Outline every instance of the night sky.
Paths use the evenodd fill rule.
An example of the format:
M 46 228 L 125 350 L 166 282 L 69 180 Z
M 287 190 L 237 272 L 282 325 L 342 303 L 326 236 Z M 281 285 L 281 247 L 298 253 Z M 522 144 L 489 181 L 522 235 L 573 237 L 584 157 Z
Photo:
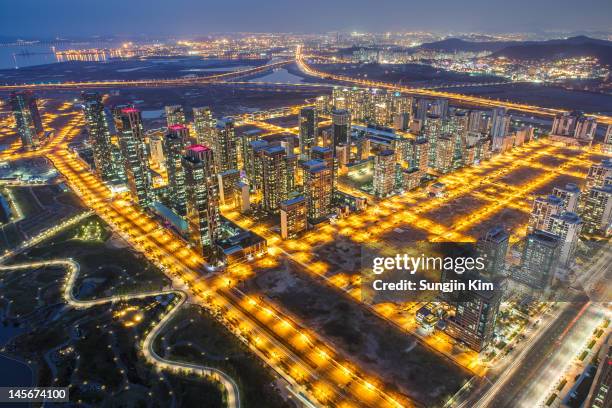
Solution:
M 253 31 L 262 32 L 277 32 L 373 31 L 378 32 L 406 30 L 502 32 L 517 32 L 603 30 L 612 30 L 612 0 L 343 0 L 287 0 L 283 1 L 229 0 L 0 0 L 0 35 L 31 37 L 108 35 L 172 35 L 183 36 L 219 32 Z

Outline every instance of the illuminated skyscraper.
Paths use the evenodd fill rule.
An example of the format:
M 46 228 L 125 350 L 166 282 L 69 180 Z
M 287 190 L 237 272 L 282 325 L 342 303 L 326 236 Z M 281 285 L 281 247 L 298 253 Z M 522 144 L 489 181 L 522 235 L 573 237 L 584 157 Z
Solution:
M 252 165 L 250 161 L 252 157 L 250 153 L 251 143 L 252 142 L 260 140 L 262 133 L 260 129 L 253 129 L 242 132 L 237 136 L 238 158 L 238 167 L 248 173 L 250 166 Z
M 235 132 L 234 121 L 230 118 L 225 118 L 218 121 L 216 127 L 216 136 L 214 142 L 213 149 L 215 153 L 216 160 L 219 173 L 229 170 L 238 169 L 237 152 L 237 142 Z
M 506 114 L 506 109 L 502 107 L 497 107 L 492 110 L 491 125 L 490 131 L 492 147 L 493 151 L 501 151 L 505 138 L 509 131 L 510 121 L 510 116 Z
M 262 163 L 260 159 L 260 151 L 270 145 L 266 140 L 256 140 L 249 143 L 249 150 L 248 148 L 245 164 L 245 170 L 251 190 L 261 190 L 263 186 Z
M 186 142 L 180 130 L 174 131 L 169 129 L 168 133 L 164 136 L 164 148 L 167 174 L 168 178 L 168 197 L 170 206 L 180 215 L 184 216 L 186 212 L 185 176 L 182 165 L 185 152 Z M 182 125 L 175 125 L 172 127 L 177 127 Z
M 453 316 L 447 320 L 448 324 L 447 331 L 451 336 L 464 342 L 472 349 L 479 352 L 485 349 L 492 342 L 500 304 L 501 304 L 501 290 L 486 291 L 472 290 L 462 291 L 461 295 L 455 302 L 451 302 L 455 312 Z
M 304 194 L 306 201 L 307 213 L 307 217 L 310 222 L 314 224 L 324 219 L 330 215 L 332 211 L 333 180 L 332 169 L 324 162 L 320 160 L 310 160 L 302 163 L 304 186 Z
M 134 108 L 122 108 L 118 116 L 121 123 L 121 130 L 119 138 L 123 162 L 127 179 L 128 186 L 133 197 L 141 207 L 145 208 L 151 205 L 152 201 L 152 183 L 146 151 L 142 121 L 140 111 Z
M 564 213 L 552 215 L 549 224 L 548 231 L 560 237 L 561 241 L 561 247 L 559 255 L 559 264 L 563 266 L 569 266 L 573 261 L 576 248 L 582 228 L 582 221 L 579 216 L 572 212 L 562 212 Z
M 612 228 L 612 185 L 608 184 L 601 187 L 594 187 L 587 191 L 585 195 L 582 217 L 584 221 L 584 231 L 590 234 L 594 233 L 598 234 L 609 235 Z
M 396 173 L 396 167 L 395 154 L 393 150 L 382 150 L 375 157 L 374 166 L 373 187 L 374 195 L 381 197 L 386 197 L 392 193 L 395 187 Z
M 197 143 L 209 146 L 213 146 L 213 142 L 215 134 L 216 122 L 209 107 L 193 107 L 194 126 L 195 136 Z
M 189 128 L 185 125 L 179 124 L 174 125 L 168 126 L 168 133 L 170 133 L 174 134 L 179 138 L 181 139 L 182 143 L 186 146 L 188 145 L 190 140 L 189 137 Z
M 311 160 L 319 160 L 325 163 L 326 167 L 331 168 L 332 180 L 332 195 L 333 197 L 333 192 L 336 187 L 337 183 L 337 179 L 338 167 L 337 161 L 334 157 L 334 154 L 331 148 L 327 147 L 316 146 L 311 149 Z
M 165 110 L 167 125 L 168 127 L 176 125 L 185 125 L 187 124 L 183 108 L 181 105 L 173 105 L 169 106 L 165 106 Z
M 213 151 L 208 147 L 201 145 L 192 145 L 186 149 L 186 154 L 183 158 L 182 164 L 185 174 L 185 182 L 187 209 L 187 220 L 189 224 L 191 240 L 206 257 L 214 254 L 215 242 L 219 239 L 220 225 L 218 186 Z
M 316 144 L 317 122 L 317 113 L 315 107 L 305 107 L 300 110 L 299 119 L 299 148 L 301 157 L 305 158 L 309 158 L 310 149 Z
M 261 163 L 261 168 L 263 192 L 263 209 L 269 212 L 274 213 L 279 210 L 281 201 L 287 200 L 292 187 L 291 182 L 291 167 L 285 149 L 281 146 L 268 146 L 263 148 L 259 152 L 259 159 Z
M 506 256 L 509 244 L 509 234 L 502 226 L 497 226 L 492 228 L 479 238 L 476 244 L 476 248 L 479 255 L 485 259 L 485 270 L 483 271 L 492 277 L 504 275 L 506 267 Z
M 36 98 L 31 91 L 23 91 L 11 93 L 9 101 L 15 120 L 17 131 L 21 138 L 22 146 L 27 149 L 35 149 L 39 147 L 44 136 L 44 131 L 39 111 Z
M 332 121 L 333 147 L 337 146 L 341 144 L 350 145 L 351 116 L 350 112 L 344 109 L 340 110 L 336 109 L 337 110 L 332 111 Z
M 108 122 L 105 114 L 103 102 L 100 94 L 96 92 L 85 92 L 82 94 L 83 104 L 83 109 L 90 143 L 92 147 L 95 171 L 99 178 L 106 182 L 117 179 L 117 173 L 113 155 L 112 153 L 113 149 Z
M 306 216 L 307 212 L 306 200 L 302 195 L 289 200 L 281 201 L 280 206 L 281 232 L 281 237 L 284 239 L 289 239 L 297 237 L 299 233 L 306 230 L 308 225 Z
M 553 281 L 556 269 L 558 265 L 561 248 L 561 239 L 556 235 L 545 231 L 535 230 L 527 236 L 521 260 L 521 266 L 513 270 L 512 278 L 519 282 L 525 284 L 531 288 L 540 290 L 549 288 Z

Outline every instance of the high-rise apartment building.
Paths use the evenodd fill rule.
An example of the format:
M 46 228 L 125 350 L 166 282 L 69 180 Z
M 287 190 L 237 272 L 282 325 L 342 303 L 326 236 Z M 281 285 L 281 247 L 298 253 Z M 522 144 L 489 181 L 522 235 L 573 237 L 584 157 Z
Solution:
M 502 107 L 497 107 L 492 110 L 490 136 L 491 134 L 492 147 L 493 151 L 499 151 L 503 148 L 504 140 L 509 131 L 510 121 L 510 116 L 506 114 L 506 109 Z
M 476 249 L 479 255 L 484 258 L 485 268 L 483 272 L 492 277 L 501 276 L 505 274 L 506 266 L 506 255 L 508 250 L 510 237 L 507 231 L 501 226 L 495 226 L 489 230 L 482 236 L 478 240 L 476 244 Z
M 341 144 L 350 145 L 351 127 L 351 115 L 349 111 L 345 109 L 337 109 L 332 112 L 332 124 L 333 146 L 337 146 Z
M 310 150 L 316 144 L 317 128 L 317 110 L 313 107 L 305 107 L 300 110 L 299 117 L 299 146 L 300 156 L 303 158 L 309 158 Z
M 214 142 L 213 149 L 215 153 L 216 160 L 219 173 L 229 170 L 238 169 L 237 152 L 237 140 L 235 134 L 235 127 L 233 119 L 229 118 L 225 118 L 218 121 L 216 127 L 216 136 Z
M 287 156 L 286 151 L 282 146 L 268 146 L 260 149 L 258 158 L 261 164 L 261 175 L 263 191 L 263 209 L 273 214 L 279 210 L 281 202 L 287 200 L 292 187 L 292 160 Z
M 561 248 L 561 239 L 557 235 L 544 231 L 536 230 L 527 235 L 521 259 L 521 266 L 513 270 L 513 279 L 534 289 L 542 290 L 550 287 L 553 281 L 556 270 L 558 265 Z
M 9 102 L 15 119 L 16 127 L 22 143 L 22 147 L 29 149 L 37 149 L 43 141 L 44 135 L 44 131 L 41 118 L 37 104 L 37 99 L 31 91 L 22 91 L 20 92 L 14 92 L 10 94 Z
M 129 107 L 121 109 L 117 116 L 120 122 L 120 130 L 119 139 L 123 163 L 129 189 L 133 197 L 141 207 L 146 208 L 152 204 L 153 197 L 151 177 L 145 143 L 141 113 L 138 109 Z
M 183 158 L 182 164 L 185 175 L 185 182 L 187 210 L 187 219 L 189 226 L 191 239 L 202 253 L 208 257 L 213 256 L 215 252 L 215 244 L 220 235 L 220 220 L 219 207 L 218 184 L 213 152 L 209 147 L 201 145 L 192 145 L 186 149 L 186 154 Z
M 165 110 L 167 125 L 168 127 L 176 125 L 187 125 L 185 114 L 182 105 L 172 105 L 170 106 L 165 106 Z
M 194 107 L 193 111 L 195 138 L 197 143 L 208 146 L 213 146 L 213 142 L 216 132 L 216 122 L 209 107 Z
M 549 195 L 547 196 L 537 197 L 534 201 L 531 213 L 528 227 L 529 231 L 540 230 L 548 230 L 549 223 L 551 215 L 559 214 L 564 211 L 564 202 L 560 197 L 553 195 Z
M 584 231 L 590 234 L 598 234 L 609 235 L 612 228 L 612 185 L 608 184 L 601 187 L 594 187 L 587 191 L 585 195 L 582 217 L 584 221 Z
M 96 92 L 85 92 L 82 94 L 83 104 L 83 110 L 90 143 L 92 147 L 95 171 L 100 179 L 106 182 L 118 179 L 115 161 L 112 153 L 113 149 L 109 127 L 104 108 L 101 95 Z
M 306 202 L 308 220 L 314 224 L 328 217 L 332 211 L 333 179 L 332 169 L 323 161 L 313 159 L 302 163 L 303 175 L 304 195 Z
M 612 177 L 612 158 L 605 158 L 602 162 L 592 165 L 589 170 L 586 179 L 586 190 L 590 189 L 594 187 L 602 187 L 605 183 L 606 178 Z
M 581 192 L 579 187 L 575 184 L 571 183 L 567 183 L 564 187 L 554 187 L 553 191 L 553 195 L 559 197 L 563 202 L 564 210 L 568 212 L 572 212 L 576 213 L 578 209 L 578 205 L 580 201 Z
M 395 154 L 393 150 L 382 150 L 375 157 L 374 164 L 373 187 L 374 195 L 381 197 L 387 197 L 392 193 L 395 187 L 396 175 L 396 167 Z
M 561 247 L 559 255 L 559 264 L 562 266 L 569 266 L 573 261 L 576 248 L 582 228 L 582 220 L 578 215 L 572 212 L 562 212 L 564 213 L 552 215 L 550 219 L 548 231 L 560 237 L 561 241 Z
M 282 239 L 291 239 L 297 237 L 301 232 L 306 230 L 308 225 L 307 220 L 307 207 L 305 198 L 302 196 L 297 196 L 297 197 L 280 202 L 281 235 Z
M 170 126 L 168 131 L 164 138 L 165 166 L 167 171 L 168 183 L 168 198 L 169 204 L 179 215 L 184 216 L 186 212 L 185 176 L 182 165 L 186 147 L 186 141 L 182 136 L 180 131 L 171 131 Z M 180 125 L 172 125 L 176 127 Z

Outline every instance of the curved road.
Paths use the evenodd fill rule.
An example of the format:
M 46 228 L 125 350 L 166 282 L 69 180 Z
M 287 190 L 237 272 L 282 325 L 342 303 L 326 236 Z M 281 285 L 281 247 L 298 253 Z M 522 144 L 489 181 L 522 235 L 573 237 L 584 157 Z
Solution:
M 187 294 L 179 290 L 167 290 L 143 292 L 91 300 L 79 300 L 74 295 L 74 289 L 80 268 L 78 263 L 70 258 L 7 265 L 0 264 L 0 271 L 20 270 L 32 268 L 49 267 L 62 267 L 66 269 L 68 275 L 64 290 L 64 300 L 71 306 L 78 309 L 82 309 L 118 301 L 125 301 L 172 294 L 178 296 L 179 302 L 154 325 L 141 343 L 142 351 L 147 361 L 158 368 L 176 373 L 197 375 L 218 381 L 224 387 L 227 397 L 227 404 L 229 408 L 240 408 L 240 397 L 239 388 L 235 381 L 224 372 L 216 368 L 169 360 L 162 357 L 154 350 L 154 341 L 176 314 L 187 299 Z M 91 215 L 91 212 L 85 212 L 61 224 L 61 228 L 55 227 L 43 232 L 23 245 L 17 250 L 4 255 L 0 258 L 0 262 L 5 261 L 14 255 L 40 242 L 67 227 L 76 223 L 87 216 Z

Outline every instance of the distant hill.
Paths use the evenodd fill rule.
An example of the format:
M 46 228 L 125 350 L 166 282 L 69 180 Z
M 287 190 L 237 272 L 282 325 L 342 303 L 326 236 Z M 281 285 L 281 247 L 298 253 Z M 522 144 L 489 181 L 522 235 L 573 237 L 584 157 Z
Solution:
M 578 36 L 565 39 L 558 39 L 543 41 L 486 41 L 478 42 L 468 41 L 456 38 L 450 38 L 440 41 L 422 44 L 414 49 L 434 50 L 444 52 L 483 52 L 490 51 L 495 58 L 502 56 L 519 60 L 556 59 L 566 57 L 577 57 L 590 56 L 598 58 L 601 63 L 612 65 L 612 41 L 596 39 L 585 36 Z
M 612 42 L 610 41 L 595 39 L 584 36 L 579 36 L 566 39 L 544 41 L 542 42 L 528 42 L 506 47 L 492 54 L 492 56 L 497 57 L 502 56 L 514 59 L 523 60 L 550 59 L 581 57 L 589 56 L 598 58 L 599 61 L 604 64 L 612 65 Z
M 431 50 L 445 52 L 459 52 L 463 51 L 470 52 L 482 52 L 486 51 L 495 52 L 512 45 L 521 44 L 521 42 L 503 41 L 488 41 L 476 42 L 468 41 L 456 38 L 448 38 L 443 40 L 434 42 L 421 44 L 417 49 Z

